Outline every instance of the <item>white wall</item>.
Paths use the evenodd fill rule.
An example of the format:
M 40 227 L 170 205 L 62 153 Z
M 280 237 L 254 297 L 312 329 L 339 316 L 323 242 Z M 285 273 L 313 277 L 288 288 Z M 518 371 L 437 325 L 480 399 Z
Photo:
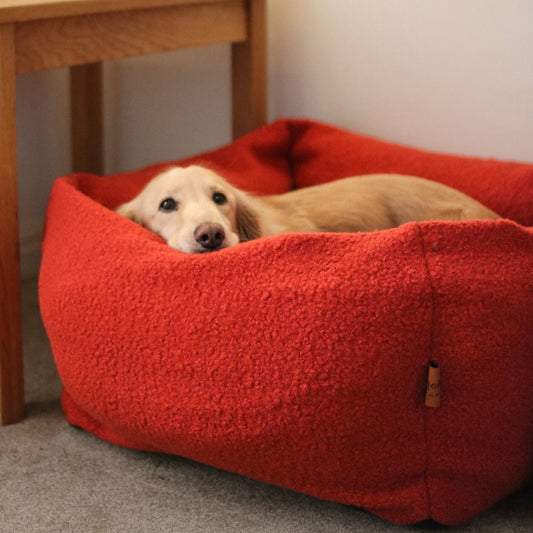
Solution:
M 533 1 L 524 0 L 267 0 L 269 28 L 269 119 L 285 116 L 310 117 L 366 134 L 419 147 L 448 152 L 533 162 Z M 106 172 L 110 173 L 139 167 L 156 161 L 175 159 L 230 142 L 230 104 L 229 47 L 222 45 L 107 63 L 105 68 L 106 124 Z M 44 210 L 52 180 L 70 171 L 67 71 L 61 70 L 22 75 L 17 80 L 19 195 L 23 269 L 25 277 L 35 272 Z
M 270 0 L 271 50 L 271 80 L 270 101 L 272 114 L 308 115 L 369 134 L 421 147 L 458 153 L 533 161 L 533 2 L 528 0 L 333 0 Z

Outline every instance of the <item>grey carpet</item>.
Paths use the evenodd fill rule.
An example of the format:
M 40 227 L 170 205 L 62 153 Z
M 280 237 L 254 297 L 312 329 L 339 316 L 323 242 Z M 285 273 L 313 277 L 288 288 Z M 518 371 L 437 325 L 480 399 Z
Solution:
M 446 531 L 523 533 L 533 531 L 533 487 L 508 497 L 464 526 L 446 529 L 430 522 L 410 527 L 395 526 L 356 508 L 319 500 L 222 471 L 181 458 L 127 450 L 107 443 L 81 430 L 70 427 L 63 417 L 59 404 L 60 384 L 39 315 L 35 282 L 24 282 L 23 287 L 23 310 L 27 417 L 22 423 L 0 428 L 0 532 L 217 532 L 306 532 L 405 532 Z

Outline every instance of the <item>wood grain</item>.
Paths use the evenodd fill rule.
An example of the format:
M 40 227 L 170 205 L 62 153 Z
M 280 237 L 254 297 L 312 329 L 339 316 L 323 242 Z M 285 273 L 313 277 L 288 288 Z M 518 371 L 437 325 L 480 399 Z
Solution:
M 16 159 L 15 78 L 14 28 L 12 24 L 1 24 L 0 29 L 0 211 L 2 219 L 0 225 L 0 425 L 14 423 L 23 417 L 24 401 L 22 351 L 20 285 L 17 178 Z
M 246 13 L 244 0 L 234 0 L 226 2 L 210 3 L 204 5 L 195 4 L 101 14 L 31 21 L 16 25 L 16 69 L 18 73 L 97 62 L 182 48 L 227 42 L 241 41 L 246 38 Z
M 162 6 L 191 4 L 220 3 L 225 2 L 229 0 L 2 0 L 0 4 L 0 23 L 14 22 L 71 16 L 118 11 L 124 11 L 133 9 L 152 8 Z
M 103 94 L 102 63 L 93 63 L 92 64 L 75 66 L 70 68 L 71 120 L 72 158 L 72 171 L 77 172 L 87 172 L 100 175 L 104 173 L 103 105 Z
M 266 117 L 266 9 L 265 0 L 247 0 L 248 23 L 247 28 L 247 41 L 240 43 L 232 44 L 232 103 L 233 125 L 233 138 L 235 139 L 266 123 Z

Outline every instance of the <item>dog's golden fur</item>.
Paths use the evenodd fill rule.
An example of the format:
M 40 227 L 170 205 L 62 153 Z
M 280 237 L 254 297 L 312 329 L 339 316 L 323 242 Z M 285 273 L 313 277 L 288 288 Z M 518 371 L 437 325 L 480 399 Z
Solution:
M 274 196 L 255 197 L 235 188 L 213 171 L 199 166 L 173 167 L 152 179 L 136 198 L 116 209 L 118 213 L 139 223 L 158 234 L 171 246 L 186 253 L 194 253 L 217 250 L 260 237 L 292 232 L 356 232 L 388 229 L 411 221 L 497 219 L 498 215 L 475 200 L 452 188 L 423 178 L 393 174 L 379 174 L 351 177 Z

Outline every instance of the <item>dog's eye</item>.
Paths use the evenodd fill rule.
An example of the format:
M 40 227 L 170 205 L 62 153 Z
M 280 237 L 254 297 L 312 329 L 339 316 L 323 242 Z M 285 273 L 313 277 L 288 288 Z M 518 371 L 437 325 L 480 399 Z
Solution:
M 177 208 L 177 202 L 172 198 L 165 198 L 160 204 L 159 208 L 161 211 L 168 212 L 175 211 Z
M 224 194 L 219 192 L 215 192 L 212 197 L 214 202 L 219 205 L 223 205 L 223 204 L 227 203 L 227 199 L 225 195 Z

